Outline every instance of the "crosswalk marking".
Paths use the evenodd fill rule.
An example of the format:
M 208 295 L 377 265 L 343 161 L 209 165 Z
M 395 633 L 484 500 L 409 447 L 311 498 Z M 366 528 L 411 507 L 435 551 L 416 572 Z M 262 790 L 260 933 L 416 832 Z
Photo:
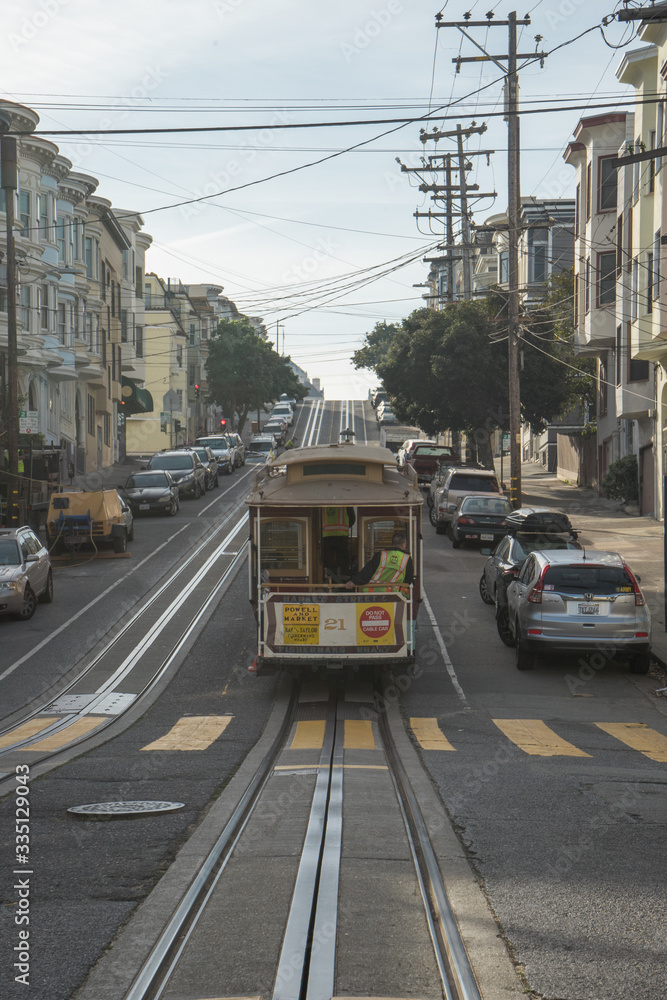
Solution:
M 447 739 L 441 730 L 435 718 L 420 718 L 412 717 L 410 720 L 410 725 L 415 737 L 423 750 L 455 751 L 456 749 Z
M 198 716 L 184 717 L 178 720 L 168 733 L 140 749 L 144 751 L 154 750 L 199 751 L 207 749 L 225 730 L 234 717 L 230 715 L 223 716 Z
M 41 717 L 32 719 L 22 724 L 0 737 L 0 749 L 8 747 L 25 739 L 31 738 L 55 722 L 57 722 L 59 717 Z
M 344 749 L 376 749 L 371 721 L 357 720 L 345 720 L 344 725 Z
M 105 717 L 95 716 L 87 716 L 78 719 L 68 726 L 22 749 L 25 750 L 57 750 L 92 731 L 108 721 Z
M 325 720 L 297 721 L 293 739 L 289 749 L 321 749 L 323 744 L 325 729 Z
M 589 757 L 591 756 L 560 737 L 541 720 L 501 719 L 493 719 L 495 724 L 512 742 L 529 755 L 552 756 Z
M 631 748 L 640 752 L 648 758 L 658 762 L 667 763 L 667 737 L 642 723 L 596 723 L 595 725 Z

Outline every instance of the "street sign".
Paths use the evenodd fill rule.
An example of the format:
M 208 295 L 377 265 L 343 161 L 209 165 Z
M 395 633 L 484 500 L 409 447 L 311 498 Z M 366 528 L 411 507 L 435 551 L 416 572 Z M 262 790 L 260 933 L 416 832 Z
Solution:
M 38 411 L 31 411 L 19 410 L 19 433 L 26 434 L 34 434 L 38 433 L 39 429 Z
M 171 411 L 178 410 L 180 409 L 180 399 L 178 394 L 175 390 L 171 389 L 163 396 L 163 409 Z

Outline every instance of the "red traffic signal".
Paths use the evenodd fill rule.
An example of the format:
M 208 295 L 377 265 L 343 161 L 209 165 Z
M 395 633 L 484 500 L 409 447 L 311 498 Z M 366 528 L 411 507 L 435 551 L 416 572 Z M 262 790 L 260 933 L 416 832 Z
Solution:
M 227 422 L 228 421 L 224 418 L 221 418 L 220 421 L 220 425 L 222 429 L 226 428 Z

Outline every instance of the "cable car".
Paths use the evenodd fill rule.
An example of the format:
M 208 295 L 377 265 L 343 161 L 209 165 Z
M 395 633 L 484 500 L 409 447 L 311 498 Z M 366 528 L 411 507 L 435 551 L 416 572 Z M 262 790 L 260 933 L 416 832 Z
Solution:
M 250 535 L 249 560 L 249 596 L 257 619 L 258 637 L 257 656 L 253 668 L 259 673 L 269 673 L 281 667 L 296 672 L 318 668 L 364 670 L 379 666 L 413 667 L 415 659 L 415 626 L 421 595 L 422 561 L 421 519 L 423 498 L 411 466 L 399 470 L 394 453 L 378 445 L 356 445 L 349 442 L 292 449 L 264 466 L 255 478 L 253 490 L 248 498 Z M 348 581 L 379 552 L 392 548 L 392 538 L 397 531 L 404 531 L 414 570 L 413 582 L 349 587 Z

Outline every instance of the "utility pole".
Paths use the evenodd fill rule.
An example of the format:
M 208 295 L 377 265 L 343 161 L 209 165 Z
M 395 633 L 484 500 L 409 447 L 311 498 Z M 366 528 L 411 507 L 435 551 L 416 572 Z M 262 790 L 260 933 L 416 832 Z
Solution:
M 7 435 L 8 477 L 6 522 L 7 526 L 17 526 L 19 521 L 18 436 L 19 432 L 18 411 L 18 356 L 16 302 L 16 272 L 14 230 L 14 193 L 18 186 L 18 171 L 16 138 L 3 134 L 0 139 L 0 184 L 5 196 L 7 259 L 7 377 Z M 3 114 L 0 118 L 0 131 L 7 133 L 12 122 Z
M 283 329 L 283 351 L 284 349 L 284 325 L 279 323 L 279 321 L 276 321 L 276 353 L 280 355 L 280 330 Z
M 520 324 L 519 319 L 519 244 L 521 205 L 520 194 L 520 135 L 518 107 L 518 84 L 517 59 L 539 59 L 542 67 L 547 54 L 543 52 L 517 54 L 517 25 L 530 26 L 530 18 L 518 19 L 515 12 L 510 12 L 507 21 L 491 21 L 492 13 L 485 21 L 443 22 L 441 13 L 436 15 L 436 28 L 455 27 L 484 54 L 473 57 L 457 57 L 452 59 L 459 72 L 462 62 L 493 61 L 505 74 L 505 106 L 508 131 L 508 351 L 510 458 L 510 501 L 515 508 L 521 505 L 521 425 L 519 363 Z M 491 55 L 464 30 L 472 27 L 508 27 L 508 55 Z M 501 61 L 507 60 L 507 70 Z M 536 36 L 536 42 L 541 41 L 541 36 Z
M 424 261 L 447 266 L 447 287 L 446 300 L 452 303 L 454 299 L 454 261 L 463 260 L 463 299 L 472 298 L 472 247 L 470 241 L 470 225 L 468 205 L 468 192 L 474 192 L 476 198 L 495 197 L 495 193 L 479 193 L 479 184 L 467 184 L 466 173 L 471 168 L 469 160 L 472 156 L 483 155 L 489 156 L 492 151 L 464 152 L 463 140 L 474 134 L 482 134 L 487 130 L 487 125 L 477 126 L 473 124 L 464 130 L 459 123 L 455 131 L 443 132 L 435 130 L 431 133 L 421 132 L 419 137 L 423 143 L 431 140 L 436 141 L 443 138 L 455 138 L 457 142 L 457 153 L 434 154 L 422 159 L 423 167 L 410 168 L 399 162 L 402 172 L 415 173 L 424 181 L 419 187 L 420 192 L 432 194 L 434 203 L 443 202 L 445 213 L 425 212 L 414 212 L 415 218 L 445 219 L 445 243 L 437 248 L 444 251 L 444 256 L 425 258 Z M 444 184 L 426 183 L 421 176 L 426 172 L 444 174 Z M 461 218 L 461 244 L 454 244 L 454 218 Z M 452 182 L 452 171 L 458 171 L 458 184 Z M 458 210 L 453 206 L 458 199 Z M 451 162 L 457 157 L 457 166 Z

